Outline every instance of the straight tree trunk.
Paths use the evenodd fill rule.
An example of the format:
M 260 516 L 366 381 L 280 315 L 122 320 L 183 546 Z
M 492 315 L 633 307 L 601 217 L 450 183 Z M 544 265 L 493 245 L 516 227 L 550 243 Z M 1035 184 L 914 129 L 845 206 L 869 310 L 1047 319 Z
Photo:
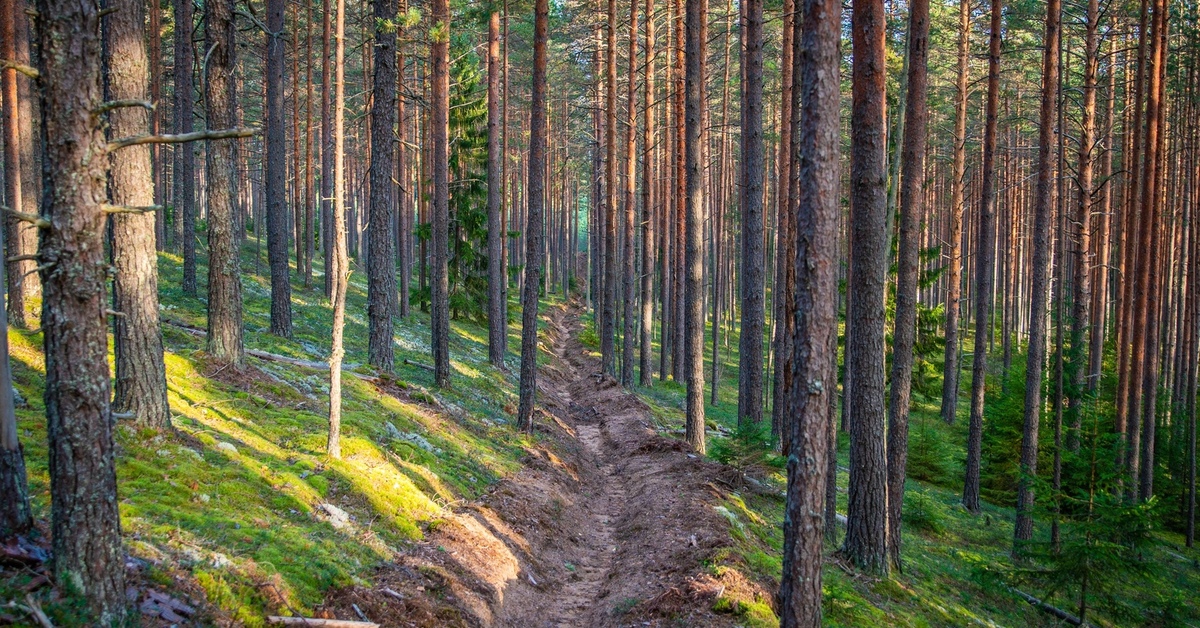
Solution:
M 44 391 L 51 501 L 51 526 L 54 578 L 59 585 L 85 601 L 86 624 L 122 625 L 127 615 L 124 583 L 125 561 L 121 545 L 107 343 L 106 302 L 107 263 L 103 246 L 108 159 L 102 121 L 93 112 L 103 103 L 101 18 L 99 4 L 86 0 L 37 0 L 38 64 L 41 94 L 45 168 L 43 174 L 46 198 L 41 216 L 51 224 L 39 232 L 43 298 L 42 319 L 46 378 Z
M 929 10 L 929 0 L 913 0 L 909 7 L 908 58 L 908 85 L 903 125 L 906 131 L 902 138 L 899 211 L 900 219 L 896 305 L 890 397 L 888 406 L 887 481 L 889 554 L 893 568 L 901 569 L 901 521 L 907 458 L 909 411 L 916 323 L 920 218 L 924 210 L 925 161 L 927 121 Z
M 18 72 L 14 69 L 5 69 L 1 75 L 4 158 L 4 198 L 6 206 L 31 215 L 38 215 L 37 197 L 33 189 L 26 189 L 24 171 L 34 171 L 31 148 L 26 152 L 27 129 L 24 134 L 22 127 L 30 124 L 27 93 L 23 99 L 20 94 Z M 34 268 L 32 260 L 14 258 L 29 254 L 32 242 L 36 240 L 36 233 L 32 225 L 11 216 L 4 219 L 4 244 L 6 255 L 7 318 L 14 327 L 27 327 L 26 312 L 26 296 L 34 279 L 26 275 Z M 18 37 L 27 39 L 27 34 L 18 27 L 18 22 L 25 23 L 23 11 L 14 0 L 5 0 L 0 6 L 0 44 L 4 58 L 29 65 L 27 42 L 23 60 L 19 50 Z
M 505 347 L 504 342 L 507 331 L 507 306 L 503 289 L 506 281 L 506 272 L 503 261 L 503 251 L 505 244 L 505 234 L 502 211 L 502 161 L 504 157 L 501 142 L 502 128 L 500 94 L 500 80 L 502 61 L 500 54 L 500 14 L 493 10 L 489 20 L 488 43 L 488 189 L 487 203 L 488 221 L 488 260 L 489 282 L 488 287 L 489 361 L 498 368 L 504 368 Z
M 1106 330 L 1108 318 L 1109 288 L 1111 271 L 1109 266 L 1112 239 L 1114 182 L 1113 178 L 1113 143 L 1115 135 L 1116 67 L 1115 56 L 1117 43 L 1115 39 L 1110 44 L 1108 68 L 1108 91 L 1106 111 L 1105 132 L 1101 172 L 1102 202 L 1098 238 L 1098 253 L 1096 261 L 1096 287 L 1093 292 L 1092 315 L 1090 338 L 1088 381 L 1088 394 L 1095 394 L 1100 384 Z
M 330 358 L 330 389 L 329 430 L 327 442 L 327 452 L 332 459 L 341 459 L 340 445 L 342 392 L 342 361 L 344 357 L 344 336 L 346 293 L 348 284 L 349 266 L 346 217 L 345 120 L 345 0 L 337 0 L 335 35 L 335 73 L 334 78 L 332 146 L 333 150 L 333 204 L 331 218 L 330 258 L 331 264 L 326 271 L 331 277 L 333 313 L 332 338 Z
M 374 67 L 373 90 L 371 109 L 371 135 L 370 200 L 368 226 L 368 314 L 369 330 L 368 361 L 384 372 L 391 372 L 394 366 L 393 333 L 393 302 L 396 291 L 395 240 L 393 232 L 395 198 L 393 193 L 394 145 L 394 127 L 396 123 L 396 29 L 388 24 L 396 15 L 398 3 L 394 0 L 373 0 L 375 23 L 373 63 Z
M 1029 342 L 1027 354 L 1023 436 L 1021 450 L 1013 555 L 1018 557 L 1023 551 L 1023 545 L 1033 539 L 1033 510 L 1035 499 L 1033 484 L 1037 471 L 1039 427 L 1043 404 L 1042 391 L 1046 358 L 1048 306 L 1052 265 L 1050 236 L 1052 228 L 1054 170 L 1053 153 L 1055 125 L 1057 114 L 1056 87 L 1059 81 L 1059 53 L 1061 38 L 1061 5 L 1059 0 L 1050 0 L 1047 5 L 1046 30 L 1043 53 L 1042 91 L 1039 126 L 1038 164 L 1033 236 L 1032 282 L 1029 316 Z
M 145 426 L 161 429 L 170 426 L 162 336 L 159 319 L 157 253 L 155 243 L 155 211 L 114 214 L 111 218 L 111 255 L 115 271 L 113 283 L 113 309 L 122 315 L 114 317 L 114 341 L 116 372 L 114 410 Z M 104 18 L 107 100 L 147 100 L 150 60 L 145 45 L 145 3 L 139 0 L 116 0 L 108 6 L 117 9 Z M 146 207 L 155 205 L 151 145 L 129 146 L 111 154 L 109 178 L 112 204 L 117 206 Z M 111 110 L 108 119 L 111 138 L 128 137 L 151 132 L 148 112 L 140 107 L 125 107 Z
M 991 320 L 995 258 L 994 190 L 995 186 L 995 158 L 999 100 L 999 84 L 1002 18 L 1002 0 L 992 0 L 989 51 L 988 91 L 985 115 L 986 119 L 984 136 L 981 193 L 976 244 L 977 260 L 975 267 L 975 331 L 973 354 L 971 411 L 967 446 L 966 473 L 963 494 L 963 505 L 972 513 L 980 512 L 980 471 L 987 362 L 987 340 L 991 326 Z
M 233 219 L 236 206 L 234 160 L 235 141 L 224 140 L 209 143 L 206 148 L 206 179 L 208 207 L 208 317 L 207 340 L 208 350 L 217 360 L 240 367 L 244 360 L 243 321 L 240 266 Z M 206 61 L 205 66 L 205 108 L 210 130 L 234 127 L 234 108 L 233 75 L 236 53 L 233 18 L 233 0 L 211 0 L 205 4 Z
M 397 164 L 396 169 L 399 174 L 399 188 L 397 234 L 397 240 L 399 251 L 399 284 L 398 315 L 403 318 L 410 315 L 410 290 L 412 270 L 412 212 L 409 202 L 412 198 L 412 191 L 407 142 L 407 130 L 408 122 L 406 118 L 405 77 L 406 69 L 404 45 L 402 37 L 398 43 L 397 68 Z M 407 0 L 400 0 L 398 14 L 407 14 Z
M 448 128 L 449 108 L 449 0 L 434 0 L 432 5 L 431 58 L 430 140 L 432 232 L 431 314 L 432 350 L 435 372 L 435 384 L 439 387 L 450 387 L 449 343 L 450 330 L 448 294 L 449 214 Z
M 827 459 L 837 453 L 829 450 L 830 406 L 836 394 L 836 348 L 838 325 L 835 308 L 828 305 L 837 302 L 837 224 L 839 184 L 840 102 L 839 83 L 841 3 L 836 0 L 799 0 L 797 7 L 794 66 L 799 96 L 806 104 L 794 125 L 796 178 L 806 192 L 803 196 L 788 195 L 789 210 L 795 217 L 795 259 L 782 261 L 795 267 L 792 379 L 804 383 L 789 390 L 785 436 L 790 443 L 787 470 L 788 477 L 780 602 L 781 627 L 787 628 L 816 628 L 821 626 L 823 545 L 826 484 L 836 481 L 828 473 Z
M 744 59 L 741 117 L 741 193 L 742 234 L 741 329 L 739 343 L 739 380 L 738 413 L 739 423 L 759 424 L 763 417 L 763 337 L 765 320 L 764 269 L 765 264 L 763 199 L 764 159 L 762 131 L 763 117 L 763 56 L 762 52 L 763 0 L 750 0 L 745 4 Z
M 267 4 L 266 79 L 267 95 L 265 124 L 266 130 L 266 182 L 268 259 L 271 273 L 271 303 L 270 332 L 283 337 L 290 337 L 292 333 L 292 316 L 290 298 L 288 230 L 286 129 L 284 118 L 284 67 L 285 63 L 284 0 L 269 0 Z
M 687 389 L 685 439 L 699 455 L 705 453 L 704 362 L 703 356 L 704 344 L 703 228 L 705 207 L 704 194 L 702 110 L 704 106 L 707 26 L 707 0 L 685 0 L 686 11 L 685 24 L 685 161 L 686 171 L 685 284 L 684 305 L 686 317 L 685 350 Z
M 947 269 L 945 309 L 946 313 L 945 341 L 941 417 L 948 424 L 952 424 L 956 417 L 959 388 L 959 322 L 960 318 L 963 258 L 962 253 L 962 240 L 966 167 L 966 133 L 969 65 L 970 5 L 969 0 L 960 0 L 957 75 L 956 110 L 949 224 L 949 250 Z
M 197 289 L 194 244 L 195 182 L 194 176 L 195 160 L 192 144 L 175 146 L 173 170 L 173 216 L 175 224 L 176 249 L 182 251 L 184 258 L 182 289 L 185 295 L 196 295 Z M 174 9 L 175 33 L 174 50 L 174 130 L 176 134 L 192 133 L 194 98 L 192 32 L 193 26 L 193 3 L 186 0 L 175 0 Z
M 852 11 L 853 53 L 853 88 L 851 182 L 853 208 L 851 270 L 849 319 L 854 331 L 848 335 L 847 378 L 852 381 L 853 393 L 848 399 L 851 419 L 850 472 L 847 532 L 842 552 L 856 567 L 871 573 L 888 574 L 887 467 L 885 432 L 884 333 L 885 318 L 884 297 L 887 270 L 886 229 L 886 149 L 884 9 L 882 0 L 854 0 Z
M 548 17 L 548 0 L 535 0 L 534 61 L 531 92 L 530 139 L 528 159 L 528 200 L 525 278 L 523 289 L 521 374 L 519 388 L 518 424 L 521 430 L 532 431 L 536 389 L 537 349 L 537 321 L 540 280 L 542 269 L 542 242 L 547 132 L 546 103 Z
M 623 271 L 623 332 L 621 381 L 624 386 L 632 387 L 634 380 L 634 343 L 637 332 L 635 312 L 635 296 L 638 292 L 635 276 L 635 254 L 636 188 L 637 174 L 636 129 L 637 125 L 636 102 L 638 0 L 630 0 L 628 55 L 629 68 L 628 73 L 626 147 L 626 175 L 624 183 L 624 232 L 625 252 L 622 257 Z
M 777 187 L 776 230 L 777 247 L 773 291 L 773 321 L 772 354 L 774 358 L 772 389 L 772 433 L 783 451 L 790 445 L 784 435 L 787 407 L 787 387 L 791 374 L 792 272 L 794 255 L 791 225 L 793 210 L 789 200 L 797 196 L 791 188 L 793 173 L 791 159 L 794 143 L 791 132 L 799 125 L 799 115 L 793 112 L 795 85 L 798 81 L 794 68 L 795 32 L 795 0 L 784 0 L 782 34 L 780 145 Z
M 305 0 L 306 14 L 305 37 L 306 44 L 305 59 L 305 78 L 306 92 L 305 105 L 304 174 L 304 226 L 303 230 L 304 244 L 304 259 L 303 263 L 304 287 L 306 291 L 312 287 L 312 265 L 315 249 L 314 201 L 313 196 L 315 189 L 313 161 L 313 72 L 312 45 L 313 35 L 312 31 L 313 21 L 312 0 Z M 244 234 L 244 229 L 239 234 L 239 241 Z
M 616 90 L 616 9 L 615 0 L 608 0 L 607 7 L 606 39 L 604 133 L 605 153 L 605 185 L 603 201 L 603 252 L 601 268 L 603 286 L 601 320 L 601 353 L 604 372 L 616 377 L 615 351 L 617 282 L 616 270 L 617 264 L 616 189 L 617 185 L 616 118 L 617 99 Z
M 655 25 L 654 0 L 645 0 L 646 32 L 644 83 L 643 140 L 643 157 L 641 281 L 640 378 L 640 385 L 648 388 L 653 384 L 652 349 L 654 306 L 653 296 L 654 264 L 653 242 L 655 242 L 653 201 L 655 145 L 657 141 L 654 123 L 655 81 Z M 572 266 L 575 252 L 572 247 Z
M 321 221 L 321 232 L 324 273 L 324 293 L 327 298 L 332 298 L 332 204 L 334 189 L 334 155 L 335 151 L 333 133 L 331 80 L 332 80 L 330 47 L 332 30 L 330 0 L 322 0 L 322 59 L 321 80 L 322 84 L 321 105 Z

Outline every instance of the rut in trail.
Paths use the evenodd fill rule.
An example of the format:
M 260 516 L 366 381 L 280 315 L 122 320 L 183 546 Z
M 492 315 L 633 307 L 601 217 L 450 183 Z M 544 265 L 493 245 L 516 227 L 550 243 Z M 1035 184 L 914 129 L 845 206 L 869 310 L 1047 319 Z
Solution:
M 377 578 L 376 589 L 348 589 L 330 597 L 330 607 L 339 608 L 355 603 L 383 626 L 447 625 L 529 627 L 660 626 L 734 626 L 739 618 L 710 610 L 720 595 L 768 601 L 768 591 L 731 569 L 715 579 L 702 564 L 719 548 L 733 546 L 728 520 L 715 510 L 724 495 L 716 478 L 728 478 L 731 470 L 694 455 L 682 440 L 660 436 L 651 428 L 649 407 L 602 372 L 599 361 L 579 341 L 581 305 L 552 309 L 544 341 L 555 357 L 549 365 L 539 368 L 539 412 L 535 418 L 541 445 L 528 449 L 524 470 L 499 483 L 485 498 L 460 510 Z M 384 587 L 406 598 L 398 615 L 395 596 L 379 594 Z

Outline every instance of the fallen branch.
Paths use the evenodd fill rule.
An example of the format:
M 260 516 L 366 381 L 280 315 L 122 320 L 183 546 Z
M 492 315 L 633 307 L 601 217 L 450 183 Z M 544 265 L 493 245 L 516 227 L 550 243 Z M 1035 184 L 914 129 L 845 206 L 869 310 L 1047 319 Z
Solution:
M 268 623 L 276 624 L 319 627 L 334 628 L 378 628 L 379 624 L 370 622 L 330 619 L 295 617 L 269 616 L 267 618 Z
M 27 605 L 20 604 L 14 601 L 8 603 L 0 607 L 1 608 L 10 608 L 24 612 L 34 619 L 41 628 L 54 628 L 54 626 L 31 594 L 26 594 L 25 600 Z
M 144 135 L 132 136 L 111 141 L 107 145 L 107 150 L 112 151 L 131 146 L 146 144 L 185 143 L 194 141 L 243 138 L 254 136 L 261 131 L 256 127 L 240 127 L 231 129 L 215 130 L 205 130 L 181 134 Z
M 107 101 L 93 110 L 93 114 L 98 115 L 120 108 L 136 107 L 140 107 L 154 112 L 156 108 L 154 104 L 148 101 L 136 99 L 121 99 L 119 100 Z
M 328 370 L 329 366 L 327 362 L 307 360 L 276 354 L 254 349 L 247 349 L 246 354 L 264 360 L 283 363 L 309 368 L 324 370 Z
M 432 372 L 436 372 L 434 367 L 429 365 L 407 359 L 403 359 L 404 364 L 416 367 Z
M 1093 625 L 1082 620 L 1078 617 L 1022 591 L 1012 587 L 1007 587 L 1010 591 L 1034 607 L 1072 625 L 1089 627 Z

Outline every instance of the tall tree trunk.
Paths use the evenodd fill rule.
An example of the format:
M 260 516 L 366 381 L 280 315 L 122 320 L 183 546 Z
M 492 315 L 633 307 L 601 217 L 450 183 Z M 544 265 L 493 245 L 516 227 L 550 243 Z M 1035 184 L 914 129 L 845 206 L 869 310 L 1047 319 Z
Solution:
M 631 387 L 634 381 L 634 342 L 637 331 L 635 312 L 635 297 L 638 293 L 635 281 L 635 252 L 636 190 L 636 168 L 637 164 L 636 135 L 637 126 L 636 101 L 638 0 L 630 0 L 628 55 L 627 109 L 626 148 L 626 175 L 624 183 L 624 233 L 625 251 L 622 257 L 623 271 L 623 332 L 621 381 L 624 386 Z
M 331 80 L 332 80 L 330 47 L 332 32 L 330 0 L 322 0 L 322 58 L 321 80 L 322 84 L 321 105 L 321 221 L 321 232 L 324 273 L 324 292 L 327 298 L 332 298 L 332 216 L 332 201 L 334 190 L 335 147 L 333 133 Z
M 410 289 L 412 270 L 412 211 L 409 201 L 413 198 L 407 143 L 407 130 L 405 86 L 405 62 L 404 39 L 398 41 L 397 72 L 397 164 L 396 169 L 399 174 L 397 237 L 399 252 L 399 284 L 398 315 L 403 318 L 410 314 Z M 407 0 L 400 0 L 398 14 L 407 13 Z
M 656 135 L 654 111 L 655 94 L 655 25 L 654 0 L 645 0 L 646 26 L 645 66 L 644 74 L 643 157 L 641 281 L 640 386 L 649 387 L 653 384 L 652 353 L 654 302 L 653 298 L 654 262 L 653 243 L 655 242 L 653 193 L 655 172 L 654 165 Z M 572 268 L 574 264 L 575 251 L 572 247 Z
M 271 303 L 270 332 L 283 337 L 290 337 L 292 333 L 292 320 L 289 273 L 287 186 L 287 166 L 286 129 L 284 119 L 284 67 L 285 63 L 284 0 L 268 0 L 266 7 L 267 44 L 266 63 L 266 79 L 267 97 L 265 117 L 266 186 L 268 257 L 271 275 Z
M 705 205 L 704 193 L 703 148 L 702 110 L 704 106 L 707 26 L 707 0 L 685 0 L 686 11 L 685 24 L 685 161 L 686 171 L 685 282 L 684 307 L 686 316 L 685 351 L 687 388 L 685 438 L 696 452 L 705 453 L 704 388 L 704 339 L 703 232 Z
M 489 21 L 488 42 L 488 188 L 487 193 L 488 233 L 487 237 L 489 282 L 488 289 L 489 361 L 498 368 L 504 368 L 505 347 L 504 340 L 507 333 L 507 305 L 504 300 L 504 285 L 506 281 L 506 271 L 503 264 L 503 251 L 505 243 L 505 234 L 502 212 L 502 161 L 504 157 L 501 142 L 501 123 L 500 83 L 501 65 L 499 33 L 500 29 L 500 17 L 498 12 L 492 11 Z
M 776 228 L 777 250 L 775 256 L 775 275 L 772 293 L 774 327 L 772 341 L 774 364 L 772 387 L 772 433 L 784 451 L 789 446 L 784 431 L 787 409 L 786 383 L 791 378 L 792 288 L 791 273 L 794 269 L 793 237 L 791 231 L 792 210 L 790 199 L 797 196 L 791 189 L 793 170 L 791 159 L 794 141 L 791 132 L 799 125 L 799 116 L 793 112 L 794 93 L 798 78 L 794 72 L 795 30 L 795 0 L 784 0 L 782 34 L 780 142 L 777 188 Z
M 449 209 L 448 132 L 449 102 L 449 0 L 434 0 L 432 7 L 431 58 L 430 140 L 432 233 L 431 320 L 431 342 L 435 373 L 435 384 L 439 387 L 450 386 L 449 341 L 450 330 L 448 297 Z
M 948 424 L 953 423 L 956 417 L 959 388 L 959 322 L 960 318 L 963 258 L 962 254 L 964 201 L 964 193 L 966 170 L 966 133 L 969 65 L 970 5 L 969 0 L 960 0 L 957 73 L 956 110 L 949 224 L 949 252 L 947 264 L 946 294 L 945 303 L 946 319 L 941 418 Z
M 337 0 L 335 35 L 335 73 L 334 80 L 332 145 L 333 159 L 333 204 L 331 217 L 330 260 L 332 265 L 325 270 L 331 278 L 333 313 L 330 361 L 330 388 L 329 431 L 327 441 L 327 452 L 331 458 L 337 459 L 341 458 L 340 437 L 341 428 L 342 374 L 342 361 L 344 357 L 344 336 L 346 292 L 348 286 L 349 262 L 347 247 L 345 147 L 345 0 Z
M 793 380 L 806 383 L 789 391 L 785 437 L 790 441 L 787 471 L 788 478 L 780 601 L 781 626 L 785 628 L 815 628 L 821 625 L 822 590 L 821 577 L 826 484 L 836 481 L 828 472 L 827 458 L 837 454 L 829 449 L 830 405 L 836 394 L 836 349 L 838 326 L 835 308 L 828 305 L 837 302 L 836 258 L 839 181 L 840 106 L 839 55 L 842 4 L 836 0 L 800 0 L 797 5 L 794 69 L 799 95 L 807 104 L 796 118 L 794 163 L 801 166 L 794 177 L 807 193 L 801 196 L 789 194 L 789 210 L 795 217 L 795 259 L 782 261 L 794 267 L 795 279 Z
M 1039 128 L 1037 190 L 1033 235 L 1032 283 L 1029 314 L 1029 341 L 1026 367 L 1024 425 L 1021 451 L 1013 555 L 1019 555 L 1023 550 L 1022 545 L 1033 538 L 1033 508 L 1035 499 L 1033 481 L 1037 473 L 1039 427 L 1043 403 L 1042 396 L 1043 378 L 1046 359 L 1048 306 L 1051 275 L 1051 242 L 1054 184 L 1053 146 L 1057 111 L 1056 88 L 1059 81 L 1059 53 L 1061 37 L 1061 0 L 1050 0 L 1047 5 L 1046 26 L 1043 56 L 1042 89 Z
M 739 345 L 739 380 L 738 413 L 739 423 L 759 424 L 763 417 L 763 330 L 765 323 L 764 267 L 763 235 L 764 231 L 763 200 L 764 160 L 762 131 L 763 115 L 763 56 L 762 52 L 763 0 L 750 0 L 745 4 L 744 59 L 741 117 L 741 176 L 742 252 L 741 310 L 742 318 Z
M 853 0 L 852 9 L 853 53 L 853 109 L 852 113 L 851 198 L 854 213 L 849 291 L 853 294 L 847 317 L 854 330 L 848 336 L 847 378 L 852 381 L 853 393 L 849 396 L 850 430 L 850 472 L 847 532 L 842 552 L 854 565 L 870 573 L 888 574 L 887 475 L 884 394 L 884 296 L 887 270 L 886 215 L 885 15 L 882 0 Z
M 162 338 L 159 320 L 157 253 L 155 245 L 155 211 L 114 214 L 111 219 L 111 256 L 115 270 L 113 286 L 113 309 L 121 314 L 114 317 L 114 341 L 116 372 L 114 410 L 146 426 L 163 429 L 170 424 Z M 145 45 L 145 3 L 139 0 L 115 0 L 110 6 L 117 9 L 104 18 L 107 100 L 147 100 L 150 61 Z M 125 148 L 111 155 L 110 186 L 112 204 L 117 206 L 146 207 L 155 205 L 152 154 L 149 144 Z M 110 136 L 114 138 L 136 136 L 150 131 L 148 111 L 140 107 L 123 107 L 109 113 Z
M 537 319 L 539 298 L 540 276 L 542 269 L 542 242 L 547 134 L 546 103 L 548 18 L 548 0 L 535 0 L 534 60 L 531 94 L 530 136 L 528 170 L 528 200 L 525 278 L 523 289 L 521 374 L 519 387 L 518 425 L 522 430 L 532 431 L 536 391 L 537 347 Z
M 1087 388 L 1089 394 L 1095 394 L 1100 385 L 1108 312 L 1110 277 L 1111 272 L 1110 265 L 1113 217 L 1113 197 L 1114 193 L 1113 168 L 1116 89 L 1116 42 L 1114 38 L 1110 43 L 1110 58 L 1107 69 L 1108 77 L 1108 92 L 1106 108 L 1106 119 L 1103 127 L 1105 135 L 1103 150 L 1101 180 L 1102 192 L 1096 265 L 1096 282 L 1091 310 L 1092 320 L 1090 331 L 1089 363 Z
M 194 175 L 195 161 L 194 150 L 191 144 L 177 145 L 174 150 L 173 179 L 173 204 L 174 234 L 177 248 L 184 256 L 182 287 L 184 294 L 195 295 L 197 290 L 194 243 L 195 183 Z M 192 32 L 194 19 L 192 2 L 185 0 L 175 0 L 174 9 L 175 32 L 174 39 L 174 130 L 176 134 L 192 133 L 194 98 Z
M 616 39 L 615 34 L 616 16 L 615 0 L 608 0 L 606 14 L 604 139 L 605 155 L 605 176 L 604 195 L 602 199 L 603 225 L 602 238 L 604 250 L 601 267 L 603 289 L 599 328 L 601 333 L 601 353 L 604 372 L 616 376 L 615 351 L 617 242 L 616 213 L 617 160 L 616 141 L 616 110 L 617 106 L 616 83 Z
M 895 322 L 890 394 L 888 411 L 887 480 L 889 554 L 892 566 L 901 570 L 901 521 L 907 458 L 909 409 L 915 337 L 918 282 L 918 257 L 920 221 L 924 208 L 925 163 L 927 120 L 929 12 L 929 0 L 913 0 L 909 7 L 908 58 L 908 77 L 903 142 L 899 200 L 900 223 Z
M 388 23 L 396 18 L 397 6 L 396 0 L 374 0 L 375 27 L 373 60 L 374 66 L 373 91 L 371 107 L 371 139 L 370 200 L 368 226 L 368 279 L 369 363 L 389 373 L 394 367 L 393 334 L 393 301 L 396 290 L 395 241 L 393 234 L 394 210 L 393 179 L 394 133 L 396 109 L 396 29 Z
M 1082 398 L 1087 391 L 1088 357 L 1087 335 L 1091 319 L 1091 233 L 1096 136 L 1096 101 L 1098 61 L 1098 40 L 1099 0 L 1088 0 L 1086 19 L 1085 52 L 1083 73 L 1082 104 L 1077 170 L 1078 200 L 1074 221 L 1076 250 L 1073 281 L 1070 357 L 1071 379 L 1068 391 L 1070 425 L 1067 437 L 1067 448 L 1077 452 L 1081 442 Z
M 313 0 L 306 0 L 305 50 L 305 80 L 306 90 L 305 107 L 304 170 L 304 207 L 303 218 L 304 258 L 303 263 L 304 287 L 306 291 L 312 287 L 312 265 L 315 249 L 314 201 L 313 196 L 315 189 L 313 161 L 313 145 L 314 141 L 313 124 L 313 63 L 312 52 Z M 239 234 L 239 241 L 244 232 L 244 228 Z
M 208 350 L 217 360 L 240 366 L 244 359 L 242 296 L 238 249 L 234 232 L 235 192 L 234 152 L 236 145 L 233 140 L 210 142 L 206 148 L 206 182 L 208 206 L 208 315 L 207 342 Z M 205 4 L 206 61 L 205 66 L 205 110 L 209 129 L 231 128 L 234 124 L 233 74 L 236 50 L 234 38 L 233 0 L 212 0 Z
M 0 77 L 0 85 L 3 91 L 4 197 L 7 207 L 35 216 L 39 213 L 36 189 L 28 184 L 26 172 L 34 171 L 32 144 L 31 117 L 28 88 L 21 90 L 18 83 L 24 80 L 15 69 L 5 69 Z M 6 259 L 7 318 L 14 327 L 27 327 L 26 298 L 36 280 L 30 273 L 34 267 L 33 260 L 17 258 L 30 254 L 36 239 L 36 232 L 33 226 L 10 216 L 4 219 L 4 228 Z M 26 65 L 30 64 L 24 12 L 14 0 L 6 0 L 0 7 L 0 37 L 4 57 Z
M 984 136 L 981 193 L 976 244 L 977 260 L 975 267 L 975 331 L 973 354 L 971 411 L 967 447 L 966 475 L 963 493 L 963 505 L 972 513 L 980 512 L 980 470 L 987 361 L 987 340 L 991 326 L 991 320 L 995 258 L 994 190 L 995 186 L 995 159 L 999 98 L 999 82 L 1002 27 L 1002 0 L 992 0 L 989 48 L 988 92 L 985 113 L 986 119 Z

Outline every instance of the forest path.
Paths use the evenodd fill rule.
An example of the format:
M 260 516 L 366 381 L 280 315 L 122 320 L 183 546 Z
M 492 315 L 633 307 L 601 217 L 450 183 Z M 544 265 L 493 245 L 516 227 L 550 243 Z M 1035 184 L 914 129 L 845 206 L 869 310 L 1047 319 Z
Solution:
M 712 616 L 707 612 L 712 600 L 700 601 L 693 584 L 711 548 L 728 544 L 728 524 L 711 505 L 722 493 L 706 480 L 722 469 L 691 452 L 683 442 L 661 436 L 652 428 L 650 407 L 603 372 L 599 359 L 580 342 L 583 308 L 577 301 L 551 311 L 546 335 L 554 360 L 539 370 L 539 405 L 549 412 L 536 420 L 551 420 L 575 436 L 562 447 L 574 453 L 571 465 L 577 472 L 578 484 L 562 506 L 563 530 L 570 540 L 528 538 L 534 546 L 534 562 L 543 565 L 547 578 L 536 590 L 507 590 L 495 620 L 498 626 L 599 626 L 646 625 L 646 613 L 666 603 L 673 612 L 692 617 L 689 625 L 725 625 L 729 618 Z M 688 609 L 699 600 L 700 608 Z

